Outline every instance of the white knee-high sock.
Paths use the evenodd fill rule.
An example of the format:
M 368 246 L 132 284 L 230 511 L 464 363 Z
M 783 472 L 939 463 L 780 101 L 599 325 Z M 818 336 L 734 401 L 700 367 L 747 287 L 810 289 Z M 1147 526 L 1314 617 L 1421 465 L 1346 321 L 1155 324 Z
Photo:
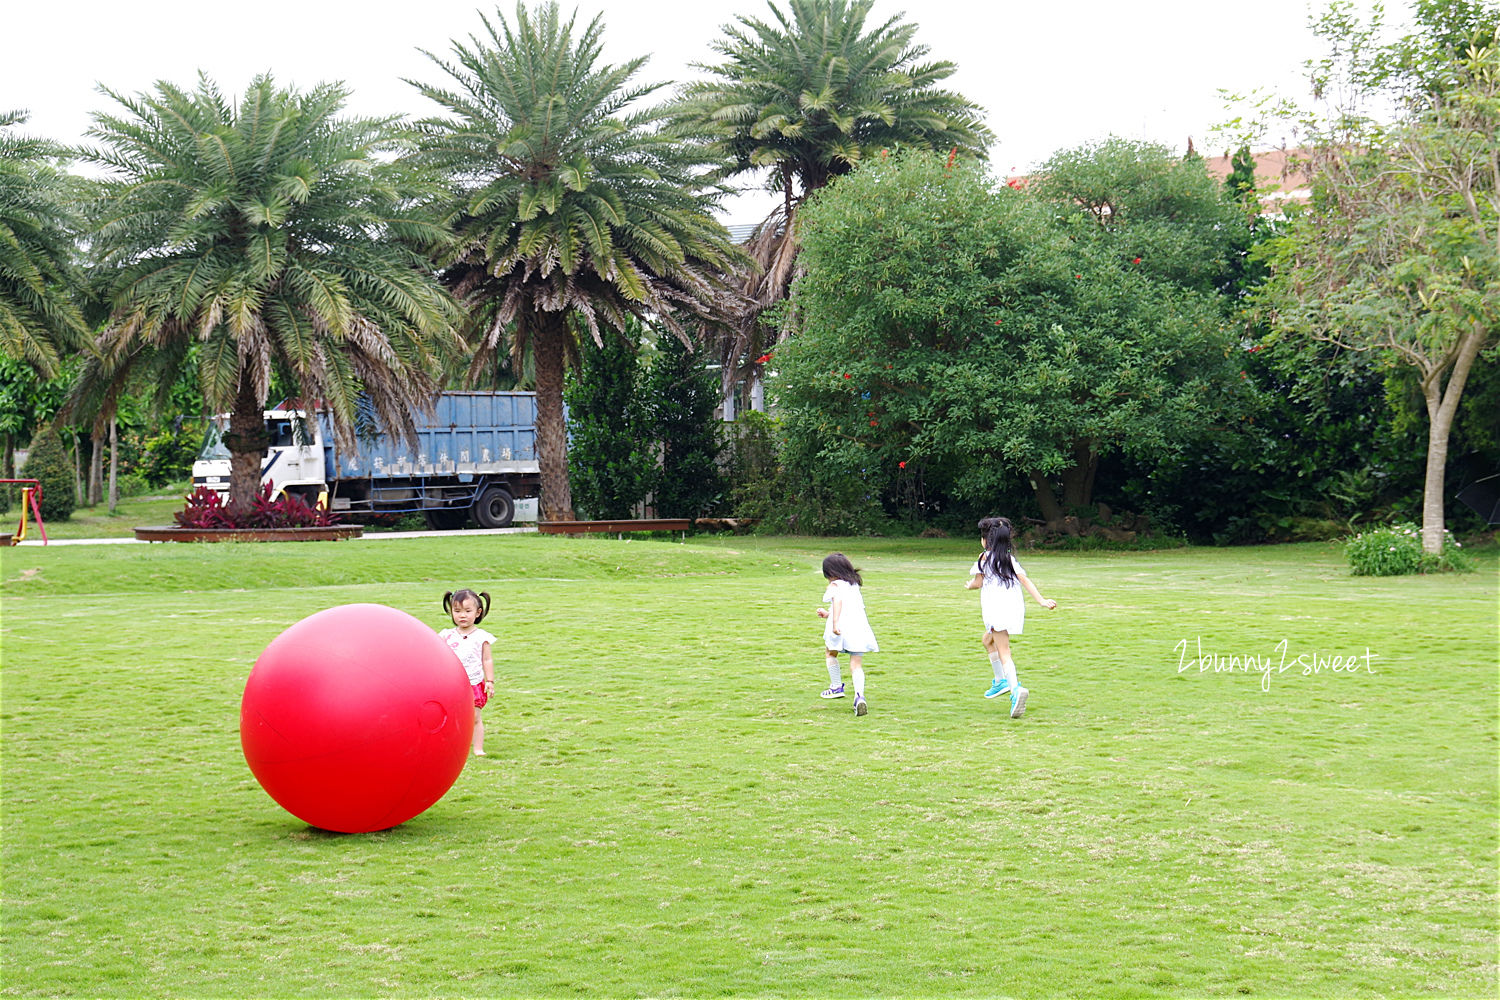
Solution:
M 1000 656 L 998 653 L 991 653 L 989 657 L 992 667 L 995 680 L 998 681 L 1004 679 L 1005 675 Z
M 851 663 L 851 668 L 852 680 L 856 696 L 863 697 L 865 677 L 862 665 L 856 666 Z
M 1002 668 L 1004 671 L 1004 679 L 1008 679 L 1011 683 L 1013 687 L 1019 687 L 1019 683 L 1015 663 L 1012 661 L 1008 663 L 1002 663 Z
M 837 656 L 829 656 L 825 658 L 829 675 L 831 688 L 838 688 L 842 683 L 840 668 Z

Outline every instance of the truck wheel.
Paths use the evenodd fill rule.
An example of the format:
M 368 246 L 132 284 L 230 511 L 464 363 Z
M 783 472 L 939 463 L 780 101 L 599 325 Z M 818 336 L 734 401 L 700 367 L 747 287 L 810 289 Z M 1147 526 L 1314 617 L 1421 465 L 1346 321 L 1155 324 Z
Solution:
M 500 528 L 509 526 L 513 520 L 515 508 L 513 498 L 509 491 L 502 487 L 493 485 L 485 488 L 473 508 L 474 519 L 479 526 L 485 528 Z
M 424 510 L 424 518 L 430 530 L 438 530 L 445 531 L 462 529 L 467 524 L 469 512 L 467 508 L 436 508 Z

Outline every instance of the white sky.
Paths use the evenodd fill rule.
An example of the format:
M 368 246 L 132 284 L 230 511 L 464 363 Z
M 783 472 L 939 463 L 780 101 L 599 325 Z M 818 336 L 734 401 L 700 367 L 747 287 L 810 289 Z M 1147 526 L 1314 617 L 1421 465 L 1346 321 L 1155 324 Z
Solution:
M 1025 171 L 1058 150 L 1114 134 L 1159 142 L 1180 150 L 1190 134 L 1202 152 L 1219 153 L 1206 138 L 1211 126 L 1229 117 L 1218 91 L 1270 90 L 1305 100 L 1302 62 L 1325 53 L 1308 29 L 1309 0 L 1256 0 L 1242 4 L 1208 0 L 1069 0 L 1049 3 L 1032 0 L 876 0 L 872 24 L 903 13 L 933 58 L 954 61 L 959 69 L 947 84 L 985 108 L 998 143 L 990 150 L 993 167 L 1001 176 Z M 280 82 L 304 87 L 326 80 L 342 80 L 354 90 L 348 108 L 359 115 L 424 114 L 434 110 L 401 77 L 441 83 L 444 75 L 417 50 L 447 56 L 450 39 L 481 30 L 476 8 L 494 11 L 494 4 L 466 0 L 262 0 L 248 5 L 206 0 L 76 0 L 60 4 L 15 0 L 0 17 L 8 57 L 0 63 L 0 109 L 29 108 L 28 132 L 68 143 L 81 141 L 92 113 L 112 104 L 94 88 L 100 83 L 130 94 L 163 79 L 191 88 L 201 68 L 228 94 L 239 93 L 255 73 L 270 69 Z M 605 59 L 617 63 L 645 53 L 651 56 L 639 81 L 682 81 L 694 74 L 689 63 L 716 61 L 709 45 L 737 14 L 765 15 L 767 0 L 575 0 L 581 21 L 604 14 Z M 759 191 L 728 203 L 725 222 L 756 222 L 775 201 Z M 1389 0 L 1393 15 L 1405 16 L 1402 0 Z M 515 2 L 507 0 L 500 6 L 510 17 Z M 1362 10 L 1375 0 L 1355 0 Z

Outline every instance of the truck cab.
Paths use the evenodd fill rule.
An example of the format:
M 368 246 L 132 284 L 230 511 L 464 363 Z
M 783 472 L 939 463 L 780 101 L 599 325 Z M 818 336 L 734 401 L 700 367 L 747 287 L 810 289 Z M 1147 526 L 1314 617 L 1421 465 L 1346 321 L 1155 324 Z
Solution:
M 262 459 L 261 482 L 271 484 L 273 495 L 284 492 L 299 493 L 311 504 L 325 488 L 325 446 L 323 430 L 319 421 L 298 410 L 277 409 L 264 412 L 268 444 L 267 451 Z M 228 493 L 230 476 L 230 454 L 222 439 L 228 427 L 228 415 L 221 415 L 210 420 L 199 455 L 192 468 L 194 487 L 204 486 L 221 493 Z

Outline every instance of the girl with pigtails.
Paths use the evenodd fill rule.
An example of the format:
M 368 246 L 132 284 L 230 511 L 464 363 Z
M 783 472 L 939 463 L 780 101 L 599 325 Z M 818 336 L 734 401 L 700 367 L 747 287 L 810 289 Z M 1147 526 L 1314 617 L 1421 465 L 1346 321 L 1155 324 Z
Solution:
M 473 691 L 475 713 L 472 747 L 475 756 L 484 757 L 484 731 L 481 710 L 494 692 L 494 669 L 492 650 L 495 638 L 491 633 L 478 627 L 490 610 L 491 597 L 487 592 L 477 593 L 469 588 L 444 593 L 443 607 L 452 619 L 453 627 L 440 630 L 439 636 L 455 654 L 466 672 Z

